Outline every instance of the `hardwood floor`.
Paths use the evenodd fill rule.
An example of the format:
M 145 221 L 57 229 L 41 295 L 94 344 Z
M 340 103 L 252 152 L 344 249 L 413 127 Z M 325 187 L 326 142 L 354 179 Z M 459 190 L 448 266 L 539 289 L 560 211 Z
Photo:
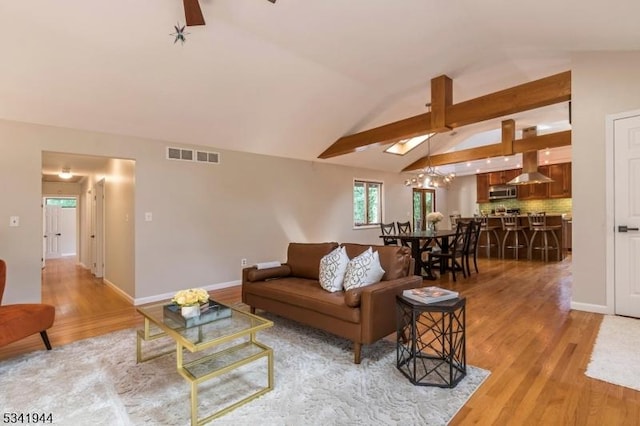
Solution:
M 572 281 L 569 258 L 560 263 L 549 263 L 479 259 L 480 274 L 474 274 L 468 279 L 459 278 L 457 284 L 452 281 L 450 275 L 430 284 L 457 290 L 467 298 L 467 363 L 492 371 L 491 375 L 453 419 L 452 425 L 478 424 L 483 425 L 633 425 L 640 424 L 640 392 L 592 379 L 584 375 L 603 315 L 569 310 Z M 43 272 L 43 302 L 56 305 L 56 321 L 49 333 L 53 347 L 85 338 L 139 325 L 143 322 L 129 303 L 84 270 L 67 260 L 49 261 Z M 0 360 L 34 350 L 45 350 L 38 334 L 0 349 Z M 215 298 L 228 304 L 240 301 L 240 287 L 212 292 Z

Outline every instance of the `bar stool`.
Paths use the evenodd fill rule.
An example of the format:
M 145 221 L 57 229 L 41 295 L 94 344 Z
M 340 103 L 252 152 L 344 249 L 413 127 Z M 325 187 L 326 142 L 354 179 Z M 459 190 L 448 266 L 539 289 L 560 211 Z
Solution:
M 480 235 L 478 243 L 478 249 L 486 248 L 486 257 L 489 258 L 491 257 L 491 251 L 492 247 L 497 247 L 497 258 L 501 257 L 502 245 L 499 237 L 497 231 L 500 227 L 496 225 L 489 225 L 489 223 L 487 215 L 478 216 L 474 214 L 474 216 L 480 223 Z M 480 244 L 484 237 L 485 244 Z M 492 235 L 495 240 L 495 243 L 492 243 Z
M 526 231 L 528 226 L 519 224 L 518 215 L 506 215 L 501 217 L 502 223 L 502 228 L 504 232 L 504 235 L 502 243 L 502 258 L 505 258 L 505 253 L 506 249 L 513 249 L 515 258 L 517 260 L 519 256 L 519 250 L 523 248 L 528 249 L 530 245 Z M 507 245 L 507 240 L 513 232 L 512 245 Z M 520 233 L 524 238 L 526 243 L 521 243 L 519 239 Z
M 528 258 L 532 259 L 533 250 L 543 250 L 543 258 L 546 263 L 548 260 L 548 250 L 555 250 L 557 253 L 558 262 L 561 260 L 561 249 L 558 238 L 555 231 L 560 230 L 562 225 L 556 225 L 550 226 L 546 224 L 546 212 L 540 212 L 536 213 L 528 213 L 529 228 L 533 231 L 530 241 L 530 244 L 528 252 Z M 534 246 L 534 240 L 539 233 L 541 233 L 542 239 L 542 245 L 538 246 Z M 550 233 L 555 241 L 555 246 L 549 245 L 548 236 Z

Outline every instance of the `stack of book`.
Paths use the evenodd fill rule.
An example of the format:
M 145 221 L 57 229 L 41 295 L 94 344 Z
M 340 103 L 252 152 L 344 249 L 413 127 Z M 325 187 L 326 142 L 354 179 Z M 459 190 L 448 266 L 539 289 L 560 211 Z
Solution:
M 455 291 L 444 289 L 434 286 L 426 287 L 403 290 L 403 296 L 410 299 L 426 304 L 430 304 L 456 298 L 460 295 Z

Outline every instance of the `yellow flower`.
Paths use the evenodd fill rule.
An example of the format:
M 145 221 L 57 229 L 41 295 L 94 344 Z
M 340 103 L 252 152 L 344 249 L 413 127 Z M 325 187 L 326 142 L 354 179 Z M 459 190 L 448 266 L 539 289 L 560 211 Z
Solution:
M 207 291 L 201 288 L 190 289 L 182 290 L 176 293 L 172 300 L 172 301 L 180 306 L 189 306 L 198 305 L 202 303 L 206 303 L 209 299 L 209 295 Z

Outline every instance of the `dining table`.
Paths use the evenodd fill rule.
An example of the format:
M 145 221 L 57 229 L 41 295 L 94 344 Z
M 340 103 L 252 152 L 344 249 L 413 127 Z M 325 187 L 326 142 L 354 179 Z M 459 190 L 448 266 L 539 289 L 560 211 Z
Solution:
M 415 261 L 414 274 L 430 280 L 436 279 L 427 262 L 422 260 L 422 253 L 436 247 L 443 252 L 448 252 L 450 239 L 456 235 L 456 229 L 438 229 L 434 230 L 414 231 L 406 233 L 393 233 L 389 235 L 380 235 L 380 238 L 398 239 L 402 245 L 407 246 L 411 249 L 411 254 Z M 440 274 L 446 273 L 446 263 L 440 262 Z M 424 270 L 427 274 L 422 274 Z

